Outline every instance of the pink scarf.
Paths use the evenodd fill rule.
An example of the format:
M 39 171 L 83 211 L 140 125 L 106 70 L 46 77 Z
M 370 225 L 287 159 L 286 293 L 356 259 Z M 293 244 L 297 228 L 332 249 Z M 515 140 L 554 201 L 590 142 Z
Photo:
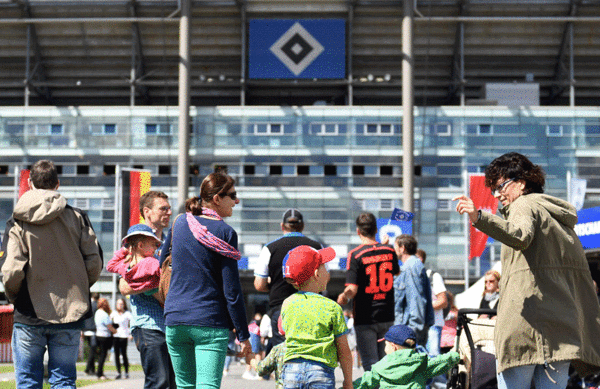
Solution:
M 238 250 L 226 242 L 212 234 L 208 229 L 197 220 L 191 213 L 187 212 L 186 217 L 190 230 L 194 236 L 202 245 L 215 252 L 229 258 L 236 260 L 240 260 L 241 254 Z M 202 214 L 208 216 L 213 217 L 221 221 L 223 220 L 214 210 L 206 208 L 202 208 Z

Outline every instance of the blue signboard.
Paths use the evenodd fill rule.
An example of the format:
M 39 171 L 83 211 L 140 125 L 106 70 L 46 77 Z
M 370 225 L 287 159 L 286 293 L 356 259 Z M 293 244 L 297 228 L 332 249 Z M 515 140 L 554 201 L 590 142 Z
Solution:
M 249 23 L 249 41 L 248 45 L 249 55 L 248 71 L 250 79 L 343 79 L 346 75 L 345 67 L 346 59 L 345 49 L 346 45 L 345 19 L 252 19 Z
M 402 221 L 392 220 L 385 218 L 377 219 L 377 228 L 378 230 L 376 238 L 377 242 L 381 242 L 381 238 L 385 233 L 390 237 L 389 244 L 393 243 L 396 237 L 402 234 L 412 234 L 412 221 Z
M 600 207 L 595 207 L 578 211 L 578 223 L 575 227 L 575 230 L 582 244 L 583 248 L 587 250 L 600 248 Z

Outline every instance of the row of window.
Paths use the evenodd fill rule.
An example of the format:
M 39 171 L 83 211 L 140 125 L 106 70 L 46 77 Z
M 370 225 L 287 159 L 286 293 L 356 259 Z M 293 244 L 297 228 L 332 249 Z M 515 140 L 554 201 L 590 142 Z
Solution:
M 258 135 L 283 135 L 296 133 L 295 125 L 280 123 L 255 123 L 246 125 L 247 130 L 242 133 Z M 363 135 L 386 136 L 402 133 L 401 125 L 388 123 L 356 124 L 356 133 Z M 518 130 L 519 125 L 466 124 L 466 135 L 472 135 L 489 136 L 494 135 L 496 126 L 497 132 L 505 133 L 513 130 Z M 310 135 L 333 136 L 348 133 L 348 125 L 344 123 L 311 123 L 310 128 Z M 35 124 L 26 126 L 33 133 L 39 135 L 64 135 L 64 124 Z M 170 135 L 175 132 L 176 126 L 171 124 L 161 123 L 145 123 L 145 131 L 146 135 Z M 113 123 L 106 124 L 90 124 L 90 133 L 98 135 L 118 135 L 118 125 Z M 452 136 L 452 123 L 437 123 L 429 126 L 430 133 L 439 136 Z M 546 124 L 545 128 L 546 136 L 557 137 L 563 136 L 569 126 L 560 124 Z M 13 135 L 22 134 L 25 128 L 24 124 L 6 124 L 6 133 Z M 585 125 L 585 131 L 586 135 L 600 135 L 600 125 Z M 242 124 L 231 123 L 228 127 L 234 132 L 242 132 Z

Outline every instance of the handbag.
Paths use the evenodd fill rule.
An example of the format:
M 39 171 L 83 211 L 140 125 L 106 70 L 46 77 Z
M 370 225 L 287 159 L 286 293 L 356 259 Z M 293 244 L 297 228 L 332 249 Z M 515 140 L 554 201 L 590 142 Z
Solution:
M 162 301 L 163 306 L 166 299 L 170 285 L 171 276 L 172 270 L 172 258 L 171 251 L 174 231 L 172 226 L 171 235 L 171 240 L 169 246 L 168 245 L 169 255 L 165 259 L 161 266 L 161 270 L 158 291 L 158 295 Z M 172 225 L 173 227 L 177 219 L 181 214 L 176 217 L 176 218 Z

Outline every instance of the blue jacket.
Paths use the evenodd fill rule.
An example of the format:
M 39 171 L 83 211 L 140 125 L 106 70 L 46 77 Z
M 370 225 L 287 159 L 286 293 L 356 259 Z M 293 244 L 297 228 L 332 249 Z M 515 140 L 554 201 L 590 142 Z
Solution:
M 413 329 L 419 339 L 426 339 L 426 335 L 430 326 L 434 325 L 434 312 L 432 304 L 432 295 L 430 282 L 425 269 L 420 259 L 415 256 L 412 256 L 401 266 L 400 273 L 394 280 L 395 300 L 395 324 L 401 324 L 406 325 Z
M 184 325 L 231 329 L 235 328 L 239 342 L 250 338 L 247 323 L 244 298 L 240 282 L 237 261 L 219 254 L 205 247 L 192 235 L 185 217 L 177 217 L 171 230 L 173 237 L 171 249 L 172 259 L 172 272 L 170 285 L 164 308 L 166 326 Z M 200 217 L 196 217 L 211 233 L 237 248 L 237 233 L 224 222 Z

